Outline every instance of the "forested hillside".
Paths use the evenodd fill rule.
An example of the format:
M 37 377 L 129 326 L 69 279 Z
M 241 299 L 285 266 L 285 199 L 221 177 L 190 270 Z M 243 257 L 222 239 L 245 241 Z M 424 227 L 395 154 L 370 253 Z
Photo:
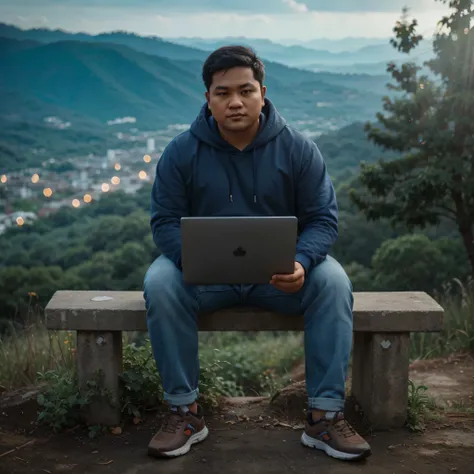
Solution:
M 118 191 L 107 194 L 100 200 L 80 209 L 64 208 L 48 218 L 42 219 L 32 225 L 13 229 L 0 237 L 0 245 L 3 250 L 0 259 L 0 314 L 4 321 L 11 318 L 19 309 L 24 314 L 28 305 L 32 303 L 44 305 L 57 289 L 141 290 L 145 271 L 159 252 L 153 242 L 149 224 L 149 208 L 151 185 L 146 185 L 134 196 Z M 348 195 L 349 188 L 357 187 L 357 156 L 373 162 L 378 154 L 365 141 L 361 147 L 350 141 L 344 147 L 344 140 L 336 134 L 321 139 L 321 150 L 327 150 L 328 168 L 335 178 L 340 210 L 340 235 L 332 253 L 345 267 L 352 279 L 356 291 L 376 289 L 396 290 L 419 289 L 431 291 L 449 279 L 456 277 L 462 278 L 469 274 L 465 252 L 454 227 L 447 223 L 414 236 L 401 226 L 394 231 L 387 222 L 369 222 L 352 204 Z M 341 180 L 342 176 L 348 177 L 346 181 Z

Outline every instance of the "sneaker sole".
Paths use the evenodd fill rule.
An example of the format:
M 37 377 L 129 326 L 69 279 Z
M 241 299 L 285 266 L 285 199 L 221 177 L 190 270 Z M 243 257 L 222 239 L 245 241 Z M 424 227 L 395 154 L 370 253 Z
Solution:
M 301 439 L 302 444 L 308 447 L 324 451 L 327 455 L 336 459 L 348 461 L 352 461 L 364 459 L 371 455 L 371 450 L 369 449 L 357 454 L 338 451 L 322 441 L 313 438 L 309 436 L 305 433 L 303 433 Z
M 187 454 L 189 452 L 192 445 L 204 441 L 208 437 L 209 431 L 206 425 L 202 430 L 195 434 L 191 436 L 183 446 L 175 450 L 166 452 L 153 450 L 148 451 L 149 455 L 157 456 L 162 457 L 176 457 Z

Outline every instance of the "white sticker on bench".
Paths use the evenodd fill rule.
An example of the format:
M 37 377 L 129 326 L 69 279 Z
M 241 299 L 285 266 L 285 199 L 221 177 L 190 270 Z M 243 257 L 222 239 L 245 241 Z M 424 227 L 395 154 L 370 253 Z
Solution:
M 391 342 L 389 340 L 385 340 L 380 343 L 380 344 L 383 349 L 389 349 L 387 348 L 391 347 Z
M 106 296 L 98 296 L 91 298 L 91 301 L 101 301 L 112 300 L 113 298 L 114 297 Z

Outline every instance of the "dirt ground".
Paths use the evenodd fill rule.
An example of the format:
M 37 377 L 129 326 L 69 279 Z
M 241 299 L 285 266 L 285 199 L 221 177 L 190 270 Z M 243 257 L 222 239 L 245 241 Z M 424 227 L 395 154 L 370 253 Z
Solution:
M 266 399 L 229 399 L 220 413 L 206 418 L 211 433 L 208 439 L 193 448 L 187 456 L 170 460 L 157 460 L 147 456 L 146 448 L 150 439 L 160 426 L 161 413 L 151 413 L 143 423 L 126 425 L 120 434 L 106 434 L 95 440 L 90 440 L 85 429 L 79 428 L 56 436 L 35 424 L 37 406 L 33 398 L 17 406 L 4 393 L 0 417 L 0 474 L 56 473 L 89 474 L 103 473 L 132 474 L 158 473 L 171 474 L 201 470 L 208 473 L 238 473 L 253 474 L 311 472 L 346 474 L 398 474 L 447 473 L 474 474 L 474 415 L 467 407 L 474 407 L 474 364 L 471 356 L 459 356 L 448 359 L 413 364 L 410 377 L 417 383 L 426 384 L 432 396 L 445 407 L 440 417 L 429 424 L 425 432 L 416 434 L 404 429 L 388 432 L 366 433 L 365 437 L 372 446 L 373 455 L 363 462 L 347 463 L 329 458 L 325 454 L 302 446 L 300 440 L 303 419 L 300 414 L 304 408 L 304 385 L 299 383 L 282 391 L 271 403 Z

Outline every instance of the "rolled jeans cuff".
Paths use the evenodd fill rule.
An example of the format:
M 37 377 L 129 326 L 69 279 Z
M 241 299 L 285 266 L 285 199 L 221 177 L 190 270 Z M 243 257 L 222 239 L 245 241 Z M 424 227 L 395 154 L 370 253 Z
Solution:
M 164 393 L 164 400 L 170 404 L 174 406 L 179 406 L 190 405 L 196 401 L 199 396 L 199 391 L 200 390 L 196 389 L 191 392 L 182 394 L 170 394 Z
M 315 398 L 308 398 L 308 409 L 314 409 L 324 411 L 330 411 L 334 412 L 338 411 L 342 412 L 344 410 L 344 406 L 345 402 L 344 399 L 328 398 L 317 397 Z

